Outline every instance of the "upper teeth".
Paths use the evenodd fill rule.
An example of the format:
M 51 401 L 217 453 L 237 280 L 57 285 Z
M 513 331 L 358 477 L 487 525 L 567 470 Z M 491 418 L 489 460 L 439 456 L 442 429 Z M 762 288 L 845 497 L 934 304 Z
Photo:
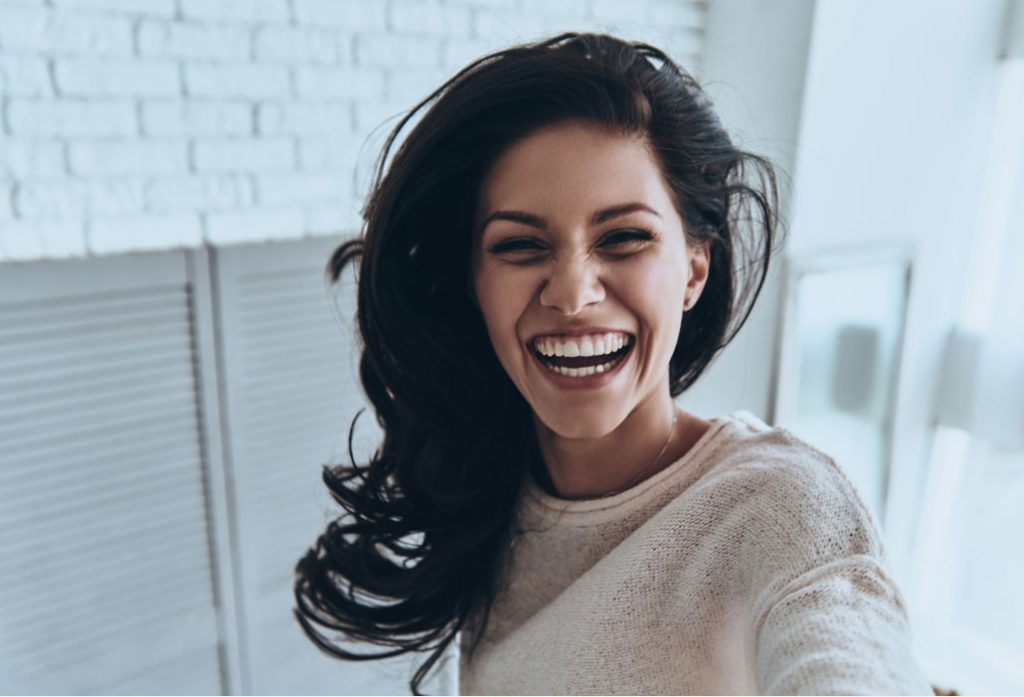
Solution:
M 629 342 L 628 334 L 616 333 L 597 334 L 573 337 L 541 337 L 536 339 L 534 343 L 538 352 L 546 356 L 558 356 L 573 357 L 603 355 L 612 353 L 619 350 Z

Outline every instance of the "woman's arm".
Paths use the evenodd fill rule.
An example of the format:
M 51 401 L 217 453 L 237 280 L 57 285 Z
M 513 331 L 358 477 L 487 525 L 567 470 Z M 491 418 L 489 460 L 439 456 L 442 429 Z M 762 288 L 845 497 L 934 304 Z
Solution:
M 798 576 L 763 604 L 755 628 L 755 673 L 760 694 L 932 694 L 932 688 L 923 676 L 911 651 L 911 637 L 904 604 L 896 586 L 873 556 L 858 555 L 827 563 Z

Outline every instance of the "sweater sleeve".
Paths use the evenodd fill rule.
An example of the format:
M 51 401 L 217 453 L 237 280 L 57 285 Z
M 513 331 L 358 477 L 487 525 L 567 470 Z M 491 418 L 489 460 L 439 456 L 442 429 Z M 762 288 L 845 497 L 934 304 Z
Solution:
M 910 632 L 905 609 L 898 589 L 874 557 L 858 555 L 816 567 L 794 579 L 766 603 L 757 621 L 755 635 L 755 667 L 758 690 L 761 694 L 803 695 L 808 694 L 933 694 L 930 685 L 920 672 L 910 650 Z

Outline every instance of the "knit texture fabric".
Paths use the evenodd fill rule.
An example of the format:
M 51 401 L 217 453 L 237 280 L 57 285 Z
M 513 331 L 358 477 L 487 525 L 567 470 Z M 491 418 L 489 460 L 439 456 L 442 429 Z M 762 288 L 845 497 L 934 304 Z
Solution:
M 829 458 L 783 429 L 771 428 L 749 413 L 742 412 L 717 420 L 684 457 L 643 482 L 610 498 L 568 501 L 549 496 L 530 479 L 517 506 L 515 537 L 506 557 L 499 592 L 477 650 L 470 657 L 471 638 L 480 633 L 479 616 L 461 635 L 460 694 L 933 694 L 911 654 L 909 628 L 901 594 L 883 567 L 883 549 L 874 519 L 841 469 Z

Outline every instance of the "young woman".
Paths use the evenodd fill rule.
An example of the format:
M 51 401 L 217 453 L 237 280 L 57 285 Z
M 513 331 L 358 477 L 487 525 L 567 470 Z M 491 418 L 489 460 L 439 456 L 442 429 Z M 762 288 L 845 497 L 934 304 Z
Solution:
M 361 379 L 385 437 L 368 464 L 324 469 L 325 482 L 345 511 L 297 566 L 297 617 L 308 637 L 330 654 L 347 659 L 379 658 L 411 651 L 431 652 L 410 683 L 414 693 L 447 646 L 459 636 L 461 693 L 577 694 L 860 693 L 931 692 L 910 655 L 908 625 L 899 592 L 884 569 L 876 525 L 846 477 L 826 455 L 745 413 L 703 421 L 674 404 L 745 321 L 764 280 L 777 226 L 774 175 L 767 161 L 734 147 L 698 85 L 659 49 L 606 36 L 568 34 L 488 55 L 458 73 L 412 112 L 425 111 L 388 164 L 388 153 L 411 114 L 391 134 L 379 163 L 362 237 L 339 246 L 329 267 L 335 281 L 348 264 L 357 264 Z M 378 653 L 354 653 L 334 644 L 324 630 L 388 648 Z

